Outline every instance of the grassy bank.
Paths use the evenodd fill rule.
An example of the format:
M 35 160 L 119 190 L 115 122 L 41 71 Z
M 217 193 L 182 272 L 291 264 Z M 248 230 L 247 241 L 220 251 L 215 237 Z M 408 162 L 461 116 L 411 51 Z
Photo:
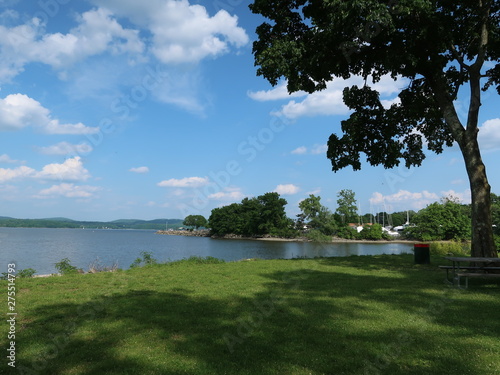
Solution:
M 119 272 L 17 280 L 16 371 L 28 374 L 218 374 L 500 374 L 500 285 L 472 279 L 469 290 L 456 290 L 443 284 L 445 274 L 436 267 L 444 262 L 434 257 L 431 265 L 413 265 L 413 255 L 233 262 L 217 264 L 199 264 L 184 262 L 137 268 Z M 5 353 L 8 326 L 5 320 L 0 326 L 0 342 Z M 0 373 L 9 373 L 6 358 L 2 355 Z M 6 281 L 1 281 L 0 286 L 5 291 Z

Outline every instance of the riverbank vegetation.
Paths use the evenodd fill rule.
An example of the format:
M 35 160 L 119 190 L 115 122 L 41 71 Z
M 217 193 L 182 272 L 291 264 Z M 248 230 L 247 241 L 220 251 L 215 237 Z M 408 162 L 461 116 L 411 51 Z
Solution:
M 333 238 L 357 240 L 390 240 L 395 238 L 419 241 L 442 241 L 469 242 L 471 237 L 471 208 L 453 197 L 444 197 L 439 202 L 435 202 L 417 212 L 412 211 L 391 213 L 383 213 L 359 215 L 355 195 L 351 190 L 342 190 L 338 193 L 337 208 L 335 212 L 321 203 L 321 197 L 312 194 L 299 203 L 300 214 L 294 220 L 286 217 L 285 208 L 288 202 L 276 193 L 268 193 L 255 198 L 244 198 L 241 202 L 214 209 L 207 222 L 213 236 L 237 235 L 251 237 L 273 236 L 290 238 L 303 237 L 316 242 L 331 242 Z M 500 197 L 491 193 L 494 229 L 499 249 L 500 247 Z M 464 247 L 458 244 L 456 249 L 462 251 Z
M 432 265 L 414 265 L 412 254 L 285 260 L 261 260 L 203 264 L 187 261 L 137 267 L 130 270 L 83 275 L 70 274 L 59 277 L 16 280 L 16 373 L 47 375 L 119 374 L 264 375 L 292 374 L 296 375 L 345 374 L 495 374 L 500 366 L 500 321 L 492 319 L 500 308 L 498 296 L 499 285 L 486 280 L 470 280 L 469 290 L 457 290 L 444 284 L 445 273 L 437 268 L 442 258 L 431 258 Z M 0 324 L 0 346 L 6 348 L 8 324 Z M 7 360 L 0 364 L 0 372 L 8 374 Z M 8 283 L 0 280 L 2 288 Z

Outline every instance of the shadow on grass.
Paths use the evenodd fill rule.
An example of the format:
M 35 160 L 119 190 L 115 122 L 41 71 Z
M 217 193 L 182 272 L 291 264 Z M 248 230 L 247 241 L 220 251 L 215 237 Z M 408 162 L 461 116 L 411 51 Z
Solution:
M 26 374 L 236 374 L 476 374 L 484 374 L 490 364 L 494 370 L 500 366 L 499 349 L 500 322 L 496 319 L 500 306 L 499 298 L 470 298 L 445 286 L 434 286 L 442 277 L 429 268 L 424 289 L 418 282 L 423 275 L 416 267 L 399 267 L 383 257 L 371 263 L 353 258 L 316 260 L 322 269 L 300 268 L 290 272 L 274 271 L 261 274 L 267 279 L 264 290 L 249 298 L 221 295 L 202 296 L 181 288 L 166 292 L 143 289 L 136 289 L 101 297 L 85 303 L 64 303 L 44 305 L 30 313 L 32 319 L 19 334 L 19 365 Z M 363 272 L 353 273 L 353 268 L 358 268 Z M 479 359 L 488 352 L 493 355 Z M 340 267 L 329 269 L 333 265 Z

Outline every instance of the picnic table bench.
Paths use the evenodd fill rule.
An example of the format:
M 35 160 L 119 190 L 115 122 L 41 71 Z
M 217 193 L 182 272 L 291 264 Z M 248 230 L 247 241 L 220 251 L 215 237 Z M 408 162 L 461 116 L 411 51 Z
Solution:
M 499 271 L 500 267 L 494 264 L 500 264 L 500 258 L 472 257 L 443 257 L 452 262 L 453 266 L 438 266 L 442 269 L 446 269 L 447 273 L 447 281 L 460 288 L 461 287 L 460 282 L 463 276 L 465 279 L 465 288 L 468 288 L 468 279 L 476 277 L 479 278 L 500 278 L 500 273 L 490 272 L 493 271 Z M 466 262 L 468 263 L 483 264 L 473 266 L 461 264 Z M 450 282 L 449 274 L 449 270 L 453 271 L 452 279 Z

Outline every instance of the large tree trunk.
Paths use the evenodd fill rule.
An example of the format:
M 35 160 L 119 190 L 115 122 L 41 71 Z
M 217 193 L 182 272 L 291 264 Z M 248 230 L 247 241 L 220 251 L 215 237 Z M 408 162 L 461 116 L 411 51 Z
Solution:
M 482 160 L 479 147 L 477 140 L 477 131 L 472 134 L 466 132 L 463 141 L 460 146 L 464 159 L 470 183 L 472 201 L 471 205 L 472 213 L 472 232 L 471 257 L 498 257 L 493 235 L 492 224 L 490 187 L 487 177 L 485 167 Z

